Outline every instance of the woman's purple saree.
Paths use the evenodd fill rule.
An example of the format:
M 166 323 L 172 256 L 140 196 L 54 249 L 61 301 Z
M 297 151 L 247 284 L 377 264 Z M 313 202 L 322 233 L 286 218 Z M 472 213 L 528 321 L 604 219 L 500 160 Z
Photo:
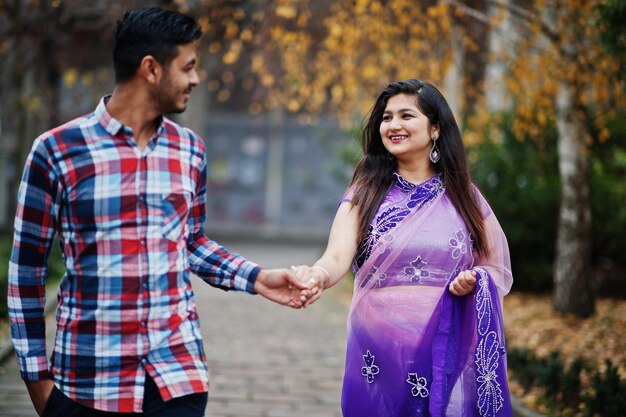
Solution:
M 502 322 L 501 301 L 512 285 L 508 248 L 505 236 L 485 200 L 480 196 L 490 250 L 490 259 L 480 259 L 472 249 L 470 237 L 464 222 L 445 193 L 445 187 L 439 175 L 417 186 L 396 175 L 395 182 L 373 220 L 365 243 L 360 247 L 355 260 L 355 289 L 348 321 L 348 343 L 341 409 L 346 417 L 425 416 L 437 417 L 512 416 L 506 376 L 506 355 Z M 476 291 L 458 298 L 447 291 L 447 285 L 461 270 L 474 269 L 477 273 Z

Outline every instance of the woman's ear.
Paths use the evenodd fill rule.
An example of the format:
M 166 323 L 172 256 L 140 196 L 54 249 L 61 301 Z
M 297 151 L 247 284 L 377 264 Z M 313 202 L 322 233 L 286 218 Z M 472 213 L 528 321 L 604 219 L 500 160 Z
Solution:
M 440 127 L 438 123 L 431 126 L 431 138 L 436 137 L 434 138 L 438 138 L 440 135 Z

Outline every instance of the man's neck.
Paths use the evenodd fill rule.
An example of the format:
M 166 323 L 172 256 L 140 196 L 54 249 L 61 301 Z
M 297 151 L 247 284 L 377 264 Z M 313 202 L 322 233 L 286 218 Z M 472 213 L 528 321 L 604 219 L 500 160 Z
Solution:
M 126 126 L 132 129 L 135 140 L 140 149 L 144 149 L 155 132 L 157 127 L 155 122 L 158 117 L 162 116 L 155 107 L 152 101 L 140 86 L 136 86 L 129 83 L 116 86 L 106 106 L 109 113 L 116 119 Z

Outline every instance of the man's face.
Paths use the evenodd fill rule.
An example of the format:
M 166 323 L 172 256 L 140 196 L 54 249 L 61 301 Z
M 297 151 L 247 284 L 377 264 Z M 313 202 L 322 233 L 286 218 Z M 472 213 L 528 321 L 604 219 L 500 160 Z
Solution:
M 179 53 L 167 66 L 163 67 L 163 76 L 159 81 L 154 93 L 154 98 L 159 106 L 162 114 L 181 113 L 185 111 L 188 101 L 190 97 L 191 89 L 200 83 L 196 69 L 197 58 L 196 51 L 196 42 L 178 46 Z

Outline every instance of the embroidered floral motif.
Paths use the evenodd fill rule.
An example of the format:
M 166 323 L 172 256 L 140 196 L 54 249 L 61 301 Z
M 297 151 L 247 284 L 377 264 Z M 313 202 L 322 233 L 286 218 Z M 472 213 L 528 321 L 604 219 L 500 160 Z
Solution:
M 438 175 L 430 180 L 422 184 L 422 186 L 416 187 L 415 192 L 411 195 L 407 204 L 407 207 L 412 208 L 420 207 L 430 201 L 446 188 Z
M 377 284 L 380 288 L 382 285 L 383 281 L 387 279 L 387 275 L 383 273 L 379 274 L 377 274 L 376 276 L 377 282 Z
M 408 373 L 408 378 L 406 381 L 412 386 L 411 390 L 411 394 L 415 397 L 419 396 L 424 398 L 429 396 L 429 392 L 427 388 L 426 389 L 427 382 L 426 378 L 422 377 L 418 377 L 417 373 Z
M 418 256 L 416 259 L 410 262 L 410 266 L 405 267 L 404 270 L 405 275 L 407 276 L 410 282 L 414 282 L 416 283 L 420 282 L 422 278 L 426 278 L 430 276 L 428 269 L 426 269 L 427 263 L 422 260 L 421 256 Z
M 476 353 L 477 377 L 477 381 L 478 385 L 477 390 L 479 411 L 481 416 L 486 417 L 494 417 L 503 404 L 502 390 L 497 380 L 497 374 L 498 362 L 500 355 L 500 351 L 496 333 L 492 331 L 480 340 Z
M 504 401 L 498 379 L 497 371 L 499 364 L 499 357 L 507 352 L 504 347 L 500 345 L 496 332 L 490 329 L 493 309 L 489 285 L 489 278 L 487 272 L 481 268 L 475 269 L 479 276 L 476 294 L 476 307 L 478 319 L 477 328 L 479 335 L 479 341 L 476 351 L 476 361 L 478 406 L 481 417 L 494 417 L 503 405 Z
M 432 200 L 446 189 L 439 175 L 435 176 L 421 185 L 413 185 L 396 174 L 396 180 L 395 184 L 402 190 L 408 192 L 412 192 L 405 206 L 393 206 L 387 209 L 375 218 L 369 228 L 363 244 L 359 247 L 355 261 L 356 269 L 360 268 L 378 246 L 381 240 L 389 231 L 393 229 L 405 219 L 410 214 L 413 209 L 418 209 Z
M 484 270 L 476 267 L 476 270 L 479 276 L 476 293 L 476 306 L 478 322 L 477 324 L 479 335 L 484 336 L 488 331 L 491 321 L 492 305 L 489 287 L 489 282 Z
M 407 193 L 411 192 L 415 189 L 416 185 L 406 180 L 401 176 L 398 174 L 394 172 L 393 175 L 394 175 L 395 185 L 401 190 Z
M 455 237 L 449 238 L 449 243 L 453 250 L 452 255 L 453 259 L 456 259 L 467 252 L 467 246 L 465 242 L 466 236 L 462 229 L 455 232 Z
M 393 206 L 382 213 L 376 220 L 376 222 L 369 226 L 367 237 L 364 243 L 360 249 L 356 259 L 356 263 L 360 268 L 376 247 L 380 238 L 390 230 L 396 227 L 411 211 L 405 208 Z
M 375 356 L 371 354 L 371 353 L 368 349 L 366 355 L 362 355 L 366 366 L 362 367 L 362 375 L 365 376 L 368 383 L 373 383 L 375 375 L 379 374 L 379 368 L 376 364 L 375 366 L 374 363 Z
M 381 287 L 383 283 L 387 278 L 387 275 L 383 273 L 378 273 L 378 266 L 372 266 L 369 273 L 366 275 L 362 281 L 359 281 L 359 285 L 362 287 L 366 285 L 371 281 L 376 279 L 376 286 Z

